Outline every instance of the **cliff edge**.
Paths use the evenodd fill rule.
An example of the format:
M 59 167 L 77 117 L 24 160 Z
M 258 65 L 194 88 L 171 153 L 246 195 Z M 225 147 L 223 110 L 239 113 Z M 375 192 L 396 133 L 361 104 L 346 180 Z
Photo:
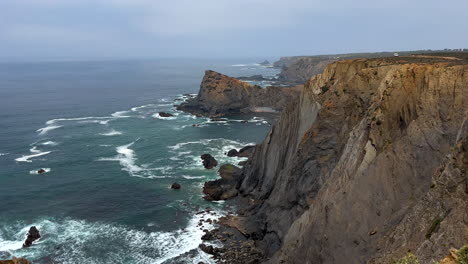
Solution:
M 308 80 L 297 103 L 285 107 L 278 121 L 244 167 L 244 178 L 238 189 L 248 202 L 236 218 L 237 223 L 248 223 L 245 233 L 263 253 L 265 262 L 272 263 L 387 263 L 412 251 L 424 264 L 443 259 L 450 247 L 461 248 L 468 238 L 468 182 L 466 172 L 468 168 L 468 69 L 466 52 L 462 57 L 419 56 L 339 61 L 328 65 L 323 72 Z

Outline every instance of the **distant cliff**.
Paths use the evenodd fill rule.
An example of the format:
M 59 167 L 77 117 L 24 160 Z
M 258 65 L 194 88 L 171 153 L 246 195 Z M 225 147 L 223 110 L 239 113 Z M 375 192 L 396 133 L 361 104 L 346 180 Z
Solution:
M 466 173 L 468 169 L 468 66 L 464 59 L 419 56 L 381 59 L 360 59 L 335 62 L 327 66 L 324 71 L 308 80 L 299 99 L 284 109 L 278 121 L 244 167 L 244 177 L 238 189 L 248 203 L 237 218 L 238 223 L 249 223 L 244 235 L 253 239 L 270 263 L 389 263 L 411 251 L 424 263 L 442 259 L 451 247 L 460 248 L 468 239 L 468 182 Z
M 231 77 L 209 70 L 205 74 L 201 83 L 199 92 L 197 97 L 190 99 L 178 106 L 178 109 L 198 115 L 209 116 L 220 116 L 250 112 L 263 111 L 268 108 L 276 111 L 280 110 L 293 98 L 298 96 L 301 89 L 300 86 L 291 88 L 279 87 L 271 87 L 263 88 L 259 86 L 255 86 Z
M 281 69 L 278 81 L 280 84 L 293 85 L 302 84 L 314 75 L 322 73 L 326 66 L 334 61 L 347 59 L 370 58 L 393 57 L 395 52 L 376 52 L 374 53 L 359 53 L 337 54 L 306 56 L 299 56 L 281 57 L 278 61 L 274 62 L 273 66 Z M 416 51 L 400 51 L 395 53 L 404 56 L 415 54 L 427 54 L 436 53 L 439 51 L 423 50 Z

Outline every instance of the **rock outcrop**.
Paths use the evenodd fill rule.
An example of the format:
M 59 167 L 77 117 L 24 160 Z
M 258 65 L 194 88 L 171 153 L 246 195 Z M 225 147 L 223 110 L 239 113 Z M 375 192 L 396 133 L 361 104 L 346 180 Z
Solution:
M 248 203 L 241 211 L 249 226 L 248 233 L 269 263 L 388 263 L 403 256 L 410 250 L 423 264 L 442 259 L 450 247 L 461 248 L 468 238 L 468 182 L 466 172 L 468 168 L 468 69 L 467 59 L 421 56 L 377 59 L 361 59 L 335 62 L 327 66 L 324 71 L 307 81 L 298 103 L 291 104 L 283 110 L 278 122 L 271 129 L 263 143 L 257 146 L 252 157 L 243 168 L 244 177 L 238 190 Z
M 267 107 L 278 110 L 282 109 L 293 97 L 297 97 L 302 87 L 294 87 L 290 88 L 282 87 L 271 87 L 263 88 L 259 86 L 255 86 L 231 77 L 212 71 L 206 71 L 200 87 L 198 97 L 189 99 L 185 102 L 177 106 L 178 109 L 184 111 L 197 115 L 216 117 L 221 116 L 243 113 L 255 111 L 255 108 Z
M 23 247 L 27 247 L 31 246 L 33 242 L 37 240 L 41 237 L 38 229 L 34 226 L 31 226 L 27 234 L 27 237 L 24 243 L 23 242 Z
M 202 159 L 202 163 L 205 169 L 211 169 L 217 166 L 218 164 L 217 160 L 210 154 L 202 154 L 200 158 Z

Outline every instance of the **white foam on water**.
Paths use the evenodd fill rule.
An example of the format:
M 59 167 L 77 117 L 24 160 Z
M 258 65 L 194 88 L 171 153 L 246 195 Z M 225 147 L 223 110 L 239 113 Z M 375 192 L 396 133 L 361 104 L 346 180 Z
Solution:
M 235 64 L 230 66 L 234 67 L 244 67 L 248 65 L 246 64 Z
M 126 118 L 131 116 L 125 115 L 126 114 L 130 111 L 118 111 L 110 115 L 113 117 L 120 118 Z
M 38 171 L 40 170 L 38 169 L 34 170 L 32 170 L 31 169 L 30 174 L 40 174 Z M 41 174 L 50 172 L 51 170 L 51 168 L 40 168 L 46 172 L 41 173 Z
M 89 116 L 91 117 L 87 117 L 69 118 L 61 118 L 49 120 L 46 123 L 46 125 L 51 125 L 59 122 L 66 121 L 80 121 L 94 119 L 110 119 L 113 117 L 95 117 Z
M 5 156 L 9 154 L 10 153 L 0 153 L 0 157 L 3 156 Z
M 24 155 L 21 157 L 15 159 L 15 161 L 20 162 L 32 162 L 30 159 L 41 156 L 46 155 L 52 152 L 53 151 L 49 151 L 43 152 L 39 150 L 35 147 L 34 147 L 30 149 L 31 154 L 32 153 L 36 153 L 35 154 L 29 155 Z
M 122 135 L 122 132 L 114 130 L 113 128 L 112 130 L 111 130 L 108 132 L 104 133 L 100 133 L 100 135 L 107 136 L 111 136 Z
M 36 130 L 37 133 L 38 131 L 40 135 L 43 135 L 52 130 L 62 127 L 63 126 L 55 125 L 49 125 L 43 128 L 39 128 L 41 129 Z
M 97 161 L 118 161 L 121 166 L 123 170 L 128 172 L 130 176 L 138 177 L 147 179 L 160 178 L 164 178 L 168 176 L 160 176 L 152 174 L 152 171 L 161 170 L 161 168 L 147 168 L 148 165 L 143 165 L 141 166 L 137 165 L 137 158 L 135 152 L 130 148 L 138 139 L 126 145 L 116 147 L 117 156 L 108 158 L 108 157 L 99 158 Z
M 53 141 L 47 141 L 39 143 L 39 145 L 51 146 L 55 146 L 59 144 L 58 143 Z
M 201 179 L 206 177 L 204 176 L 196 176 L 182 175 L 183 178 L 188 179 Z
M 6 251 L 18 256 L 33 259 L 51 255 L 54 263 L 70 264 L 75 263 L 87 263 L 91 264 L 106 263 L 138 263 L 145 264 L 162 263 L 195 249 L 200 253 L 197 259 L 201 258 L 206 262 L 213 263 L 212 259 L 197 249 L 202 240 L 203 229 L 213 230 L 213 225 L 203 221 L 203 226 L 198 226 L 200 219 L 210 219 L 215 220 L 223 215 L 215 211 L 215 215 L 207 214 L 193 215 L 185 228 L 169 232 L 147 232 L 120 225 L 69 219 L 60 221 L 50 220 L 41 220 L 30 224 L 18 223 L 6 226 L 0 230 L 0 251 Z M 35 242 L 33 247 L 23 249 L 22 245 L 29 229 L 33 225 L 37 227 L 43 238 Z M 96 258 L 94 250 L 105 252 L 105 257 Z M 53 248 L 59 246 L 60 250 L 54 252 Z M 109 248 L 108 243 L 112 243 L 112 248 Z

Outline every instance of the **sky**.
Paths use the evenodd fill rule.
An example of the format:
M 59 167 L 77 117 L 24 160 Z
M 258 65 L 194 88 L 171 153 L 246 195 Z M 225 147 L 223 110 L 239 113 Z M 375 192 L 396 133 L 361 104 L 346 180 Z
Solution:
M 131 58 L 174 57 L 220 57 L 312 55 L 342 53 L 454 48 L 468 48 L 468 0 L 462 0 L 309 0 L 118 0 L 0 0 L 0 58 Z

